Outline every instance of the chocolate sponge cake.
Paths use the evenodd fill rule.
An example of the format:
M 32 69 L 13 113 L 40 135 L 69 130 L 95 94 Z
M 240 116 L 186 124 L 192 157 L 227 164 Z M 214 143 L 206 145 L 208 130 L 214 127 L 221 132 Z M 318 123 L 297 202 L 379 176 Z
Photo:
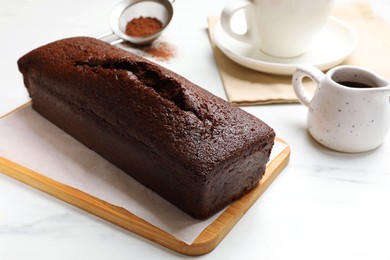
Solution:
M 192 216 L 200 219 L 207 218 L 254 188 L 263 175 L 274 142 L 275 134 L 272 128 L 257 118 L 221 99 L 173 72 L 157 64 L 93 38 L 83 37 L 75 37 L 54 42 L 36 49 L 21 57 L 18 62 L 19 69 L 23 75 L 25 85 L 32 99 L 32 108 L 88 147 L 161 196 Z

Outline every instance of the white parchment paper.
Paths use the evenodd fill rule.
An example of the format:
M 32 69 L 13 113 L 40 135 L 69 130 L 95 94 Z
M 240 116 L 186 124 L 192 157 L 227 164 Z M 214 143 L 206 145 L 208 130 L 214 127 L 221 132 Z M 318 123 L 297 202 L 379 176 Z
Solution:
M 14 112 L 0 120 L 0 156 L 22 165 L 52 179 L 85 192 L 109 203 L 124 208 L 153 225 L 163 230 L 190 245 L 208 225 L 212 223 L 222 212 L 206 220 L 196 220 L 181 211 L 171 204 L 140 184 L 129 176 L 88 148 L 83 145 L 39 115 L 29 105 Z M 285 144 L 276 141 L 272 152 L 270 161 L 278 155 L 285 148 Z

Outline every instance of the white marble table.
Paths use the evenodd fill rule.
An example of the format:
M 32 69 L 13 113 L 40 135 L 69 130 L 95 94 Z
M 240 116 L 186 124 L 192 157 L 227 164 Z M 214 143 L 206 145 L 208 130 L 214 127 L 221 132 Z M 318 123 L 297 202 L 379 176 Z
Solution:
M 289 165 L 214 251 L 199 258 L 209 259 L 390 259 L 390 164 L 387 158 L 390 153 L 390 135 L 381 147 L 372 152 L 359 154 L 341 154 L 321 147 L 310 138 L 305 129 L 306 108 L 298 104 L 249 107 L 243 108 L 261 118 L 275 128 L 277 134 L 290 144 L 292 151 Z M 189 258 L 164 248 L 8 177 L 0 173 L 0 259 L 154 259 L 170 259 Z M 31 49 L 54 40 L 70 36 L 82 35 L 97 36 L 109 31 L 108 19 L 111 9 L 119 0 L 85 0 L 81 1 L 39 0 L 24 1 L 20 0 L 0 0 L 0 69 L 1 73 L 0 92 L 0 115 L 5 114 L 29 100 L 16 64 L 17 59 Z M 228 1 L 178 0 L 174 3 L 175 13 L 173 22 L 164 34 L 172 39 L 178 48 L 178 56 L 166 64 L 166 66 L 219 96 L 226 98 L 213 57 L 206 28 L 208 15 L 218 15 Z M 383 0 L 371 1 L 376 12 L 390 21 L 390 2 Z

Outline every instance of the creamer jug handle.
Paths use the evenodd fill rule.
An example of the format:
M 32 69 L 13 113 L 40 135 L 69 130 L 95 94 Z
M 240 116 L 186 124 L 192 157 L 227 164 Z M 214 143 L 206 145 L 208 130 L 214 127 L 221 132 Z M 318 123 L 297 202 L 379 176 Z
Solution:
M 304 87 L 302 83 L 302 80 L 306 77 L 307 77 L 316 82 L 318 87 L 318 85 L 322 80 L 325 76 L 325 74 L 317 68 L 313 66 L 307 65 L 299 65 L 293 75 L 292 80 L 292 84 L 294 88 L 295 94 L 296 94 L 298 99 L 303 105 L 308 106 L 309 106 L 311 101 L 313 97 L 313 95 L 308 92 Z

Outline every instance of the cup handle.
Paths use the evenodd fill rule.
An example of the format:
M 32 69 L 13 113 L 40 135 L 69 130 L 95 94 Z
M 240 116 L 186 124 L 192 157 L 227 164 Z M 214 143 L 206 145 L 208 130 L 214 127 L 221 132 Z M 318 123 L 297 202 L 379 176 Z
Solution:
M 240 41 L 248 43 L 253 43 L 253 31 L 250 27 L 254 24 L 254 15 L 252 15 L 252 3 L 248 1 L 235 1 L 225 7 L 222 11 L 220 21 L 221 21 L 221 25 L 224 31 L 232 37 Z M 246 19 L 246 24 L 247 28 L 246 32 L 242 34 L 238 34 L 232 30 L 231 24 L 231 20 L 234 14 L 240 10 L 244 10 Z
M 297 95 L 298 99 L 303 105 L 308 106 L 309 106 L 313 97 L 313 95 L 306 91 L 307 90 L 303 87 L 302 82 L 303 78 L 308 77 L 317 83 L 317 87 L 322 80 L 325 76 L 325 75 L 322 71 L 317 68 L 313 66 L 305 65 L 300 65 L 302 66 L 298 66 L 296 70 L 293 74 L 292 80 L 292 84 L 296 95 Z

